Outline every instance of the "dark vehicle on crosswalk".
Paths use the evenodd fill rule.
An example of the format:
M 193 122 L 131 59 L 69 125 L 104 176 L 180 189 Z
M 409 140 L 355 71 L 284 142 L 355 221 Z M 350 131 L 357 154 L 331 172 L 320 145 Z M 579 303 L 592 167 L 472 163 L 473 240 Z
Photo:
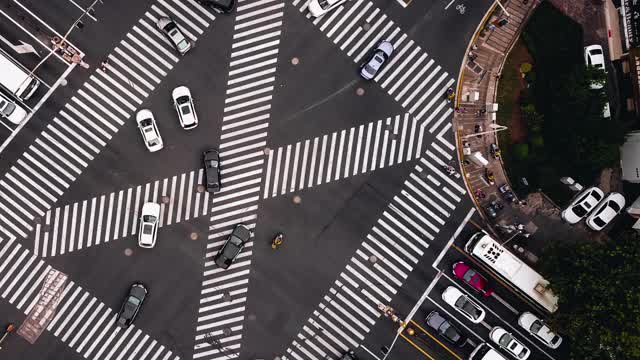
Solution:
M 347 350 L 347 352 L 339 359 L 342 360 L 358 360 L 355 354 L 352 350 Z
M 236 1 L 234 0 L 195 0 L 200 4 L 210 8 L 219 10 L 227 14 L 231 13 L 235 7 Z
M 159 30 L 162 31 L 174 47 L 181 55 L 185 55 L 192 47 L 192 44 L 189 39 L 185 36 L 183 32 L 178 26 L 171 18 L 167 17 L 160 17 L 156 24 Z
M 253 234 L 244 224 L 238 224 L 234 229 L 219 252 L 215 255 L 214 260 L 217 265 L 221 268 L 226 269 L 233 263 Z
M 220 158 L 219 153 L 217 149 L 211 149 L 203 152 L 203 157 L 205 172 L 205 186 L 207 191 L 213 193 L 220 191 Z
M 142 283 L 133 283 L 131 286 L 124 303 L 122 305 L 117 318 L 117 325 L 122 328 L 127 328 L 132 324 L 139 312 L 145 299 L 149 293 L 147 289 Z
M 433 311 L 426 317 L 425 321 L 429 327 L 433 329 L 442 337 L 452 344 L 456 346 L 462 347 L 466 343 L 467 339 L 463 336 L 459 329 L 454 326 L 451 322 L 442 316 L 437 311 Z

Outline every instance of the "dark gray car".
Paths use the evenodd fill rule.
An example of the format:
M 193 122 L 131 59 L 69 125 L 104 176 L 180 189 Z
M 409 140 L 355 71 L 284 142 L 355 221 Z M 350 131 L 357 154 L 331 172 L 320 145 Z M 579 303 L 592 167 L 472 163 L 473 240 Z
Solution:
M 119 312 L 117 320 L 117 325 L 122 328 L 128 328 L 137 316 L 148 293 L 148 291 L 144 285 L 140 283 L 133 283 Z
M 360 70 L 360 74 L 364 79 L 369 80 L 373 79 L 384 66 L 388 61 L 392 54 L 394 50 L 393 45 L 388 41 L 381 41 L 376 47 L 369 55 L 361 66 Z
M 217 149 L 211 149 L 203 152 L 203 158 L 205 173 L 205 186 L 207 191 L 214 193 L 220 191 L 221 186 L 220 183 L 220 158 L 219 153 Z
M 226 269 L 232 264 L 244 247 L 251 237 L 252 234 L 248 227 L 243 224 L 238 224 L 234 229 L 219 252 L 215 255 L 214 260 L 217 265 L 221 268 Z
M 436 311 L 432 311 L 426 318 L 425 320 L 428 326 L 435 330 L 438 334 L 452 344 L 461 347 L 466 343 L 466 338 L 463 337 L 461 332 L 449 321 L 443 317 Z

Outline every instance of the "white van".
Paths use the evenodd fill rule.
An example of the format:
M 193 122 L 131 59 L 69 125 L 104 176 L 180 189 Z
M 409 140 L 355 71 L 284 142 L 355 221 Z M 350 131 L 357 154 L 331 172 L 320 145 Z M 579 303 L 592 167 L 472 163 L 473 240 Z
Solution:
M 34 76 L 30 76 L 29 71 L 16 61 L 8 54 L 4 51 L 0 51 L 0 84 L 11 92 L 17 97 L 23 101 L 29 99 L 34 93 L 40 84 L 40 83 Z
M 469 357 L 469 360 L 507 360 L 507 359 L 487 343 L 482 343 L 476 347 Z

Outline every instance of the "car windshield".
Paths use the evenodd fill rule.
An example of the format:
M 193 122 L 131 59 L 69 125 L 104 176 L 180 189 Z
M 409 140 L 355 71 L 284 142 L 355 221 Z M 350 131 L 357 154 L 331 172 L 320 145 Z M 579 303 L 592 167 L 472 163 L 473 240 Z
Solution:
M 608 204 L 608 205 L 613 211 L 617 213 L 618 212 L 621 210 L 620 206 L 616 203 L 614 201 L 610 201 Z
M 597 217 L 593 219 L 593 222 L 599 227 L 604 227 L 607 223 L 605 221 L 598 217 Z
M 177 98 L 176 101 L 179 104 L 183 104 L 188 102 L 189 101 L 189 97 L 187 96 L 181 96 Z
M 573 207 L 572 210 L 578 217 L 584 217 L 587 213 L 588 211 L 584 206 L 580 205 L 577 205 Z
M 179 50 L 183 50 L 187 48 L 188 47 L 188 43 L 186 39 L 184 39 L 178 43 L 176 45 Z
M 457 306 L 470 315 L 475 318 L 479 317 L 480 313 L 479 309 L 476 308 L 475 305 L 462 296 L 456 303 L 456 307 Z
M 473 277 L 476 273 L 475 271 L 470 269 L 463 275 L 464 280 L 468 281 L 466 282 L 471 282 L 471 281 Z
M 458 333 L 455 328 L 452 327 L 448 322 L 444 322 L 441 327 L 440 330 L 444 336 L 453 341 L 457 341 L 460 337 Z
M 320 7 L 324 10 L 328 9 L 330 7 L 330 3 L 326 0 L 320 0 L 319 3 Z
M 143 127 L 148 127 L 152 125 L 152 120 L 150 119 L 145 119 L 141 121 L 140 124 Z
M 499 342 L 500 346 L 504 347 L 508 347 L 508 346 L 512 339 L 510 335 L 505 333 L 500 337 Z
M 16 108 L 16 105 L 13 103 L 6 103 L 6 106 L 2 105 L 0 105 L 1 108 L 2 106 L 2 114 L 5 116 L 10 116 Z
M 146 215 L 144 216 L 143 217 L 143 222 L 154 223 L 157 219 L 158 218 L 152 215 Z
M 590 50 L 591 55 L 600 55 L 604 53 L 598 48 L 595 48 L 595 49 Z
M 560 337 L 557 335 L 555 335 L 551 340 L 550 342 L 553 344 L 557 343 L 559 341 Z
M 153 230 L 153 225 L 145 224 L 143 227 L 143 233 L 144 235 L 148 235 L 152 234 Z
M 133 305 L 138 306 L 140 304 L 140 300 L 137 298 L 133 296 L 129 296 L 128 300 L 128 304 L 129 303 Z
M 543 326 L 542 322 L 538 320 L 537 320 L 533 322 L 531 326 L 531 332 L 536 333 L 538 333 Z

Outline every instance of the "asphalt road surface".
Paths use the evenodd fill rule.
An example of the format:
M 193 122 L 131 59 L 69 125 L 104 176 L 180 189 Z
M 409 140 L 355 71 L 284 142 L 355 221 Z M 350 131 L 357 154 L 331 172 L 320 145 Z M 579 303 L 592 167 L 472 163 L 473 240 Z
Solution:
M 33 345 L 13 333 L 0 350 L 7 359 L 63 358 L 112 359 L 313 359 L 338 358 L 350 348 L 362 359 L 464 359 L 496 324 L 509 329 L 534 352 L 534 359 L 563 358 L 515 327 L 516 314 L 531 307 L 505 288 L 496 289 L 499 298 L 479 299 L 489 314 L 485 324 L 470 324 L 443 305 L 439 294 L 447 285 L 467 290 L 449 274 L 450 265 L 466 256 L 450 245 L 462 244 L 475 231 L 468 221 L 476 216 L 460 174 L 448 175 L 441 168 L 457 159 L 452 123 L 453 108 L 443 99 L 447 87 L 454 87 L 468 41 L 489 7 L 490 1 L 414 1 L 405 7 L 395 1 L 352 0 L 319 19 L 309 18 L 306 1 L 243 0 L 232 15 L 222 15 L 190 0 L 116 1 L 100 3 L 82 28 L 73 32 L 72 41 L 84 54 L 90 69 L 76 68 L 2 153 L 0 185 L 0 314 L 18 326 L 36 306 L 44 279 L 52 267 L 70 276 L 47 328 Z M 452 348 L 436 335 L 420 331 L 418 335 L 397 334 L 398 324 L 381 314 L 378 305 L 389 305 L 418 329 L 425 328 L 424 318 L 433 308 L 450 315 L 471 340 L 461 348 Z M 217 267 L 212 259 L 238 222 L 253 228 L 254 236 L 227 271 Z M 136 245 L 140 207 L 148 200 L 162 204 L 157 247 L 143 250 Z M 90 1 L 70 2 L 50 7 L 36 1 L 20 2 L 54 27 L 65 29 Z M 132 327 L 121 330 L 113 322 L 131 283 L 141 281 L 149 288 L 149 296 Z M 359 77 L 358 66 L 381 39 L 392 41 L 396 51 L 380 74 L 370 83 Z M 172 89 L 183 84 L 192 90 L 200 125 L 189 132 L 180 127 L 171 98 Z M 158 16 L 171 15 L 195 45 L 184 57 L 177 54 L 154 27 Z M 143 107 L 153 112 L 165 145 L 160 152 L 148 153 L 133 118 Z M 202 151 L 212 148 L 220 149 L 223 190 L 216 194 L 203 193 Z M 271 239 L 281 231 L 286 239 L 278 250 L 271 249 Z

